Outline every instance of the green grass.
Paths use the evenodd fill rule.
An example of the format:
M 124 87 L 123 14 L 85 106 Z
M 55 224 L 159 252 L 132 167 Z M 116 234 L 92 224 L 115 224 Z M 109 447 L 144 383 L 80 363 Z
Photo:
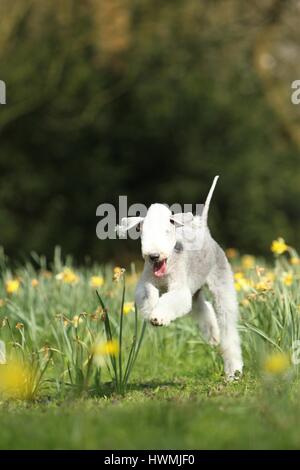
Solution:
M 2 404 L 0 414 L 1 423 L 0 434 L 0 445 L 2 449 L 154 449 L 178 449 L 182 448 L 195 449 L 232 449 L 299 448 L 300 442 L 299 422 L 300 416 L 300 408 L 297 399 L 291 400 L 285 387 L 276 394 L 268 394 L 257 390 L 257 384 L 249 377 L 244 378 L 243 382 L 227 385 L 220 380 L 199 375 L 192 379 L 177 374 L 176 380 L 172 377 L 160 381 L 156 378 L 152 381 L 135 384 L 125 398 L 114 396 L 107 398 L 85 398 L 70 400 L 45 400 L 35 404 L 13 403 Z
M 239 382 L 229 383 L 225 381 L 219 351 L 206 345 L 191 318 L 180 319 L 166 328 L 147 327 L 140 353 L 132 371 L 127 390 L 117 391 L 109 356 L 100 366 L 90 360 L 91 367 L 88 373 L 88 363 L 96 341 L 105 341 L 105 327 L 95 290 L 90 285 L 91 275 L 103 275 L 104 283 L 99 289 L 107 308 L 113 334 L 119 339 L 119 325 L 122 294 L 122 282 L 112 282 L 112 266 L 94 266 L 76 270 L 77 282 L 68 284 L 54 277 L 65 268 L 57 252 L 50 273 L 45 273 L 45 260 L 35 257 L 36 269 L 30 263 L 19 267 L 12 273 L 6 260 L 2 257 L 2 281 L 0 285 L 0 317 L 1 321 L 0 340 L 5 341 L 9 360 L 13 357 L 35 369 L 35 386 L 25 398 L 0 395 L 0 449 L 181 449 L 231 449 L 300 448 L 300 414 L 298 370 L 294 367 L 275 375 L 263 373 L 262 366 L 265 357 L 275 351 L 290 352 L 291 343 L 298 336 L 299 322 L 298 266 L 293 268 L 294 279 L 292 286 L 284 286 L 280 280 L 282 272 L 287 270 L 287 260 L 277 261 L 272 271 L 277 275 L 272 289 L 259 291 L 255 286 L 239 293 L 241 304 L 241 332 L 245 361 L 245 374 Z M 135 326 L 134 312 L 123 316 L 122 361 L 123 373 L 130 353 Z M 128 269 L 125 301 L 132 301 L 136 278 L 133 267 Z M 21 284 L 17 292 L 8 295 L 5 289 L 5 281 L 14 276 L 20 276 Z M 255 272 L 250 270 L 243 274 L 249 279 L 255 279 Z M 31 279 L 38 279 L 39 284 L 33 288 Z M 73 318 L 82 314 L 82 322 L 78 323 Z M 251 300 L 249 304 L 242 301 L 246 298 Z M 25 326 L 16 328 L 19 321 Z

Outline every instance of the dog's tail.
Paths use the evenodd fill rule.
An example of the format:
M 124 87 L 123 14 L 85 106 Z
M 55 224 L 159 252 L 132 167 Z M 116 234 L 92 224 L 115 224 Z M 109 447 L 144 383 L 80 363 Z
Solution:
M 211 200 L 213 193 L 219 177 L 219 175 L 216 175 L 214 179 L 212 184 L 205 202 L 204 207 L 202 213 L 201 220 L 202 218 L 203 227 L 207 225 L 208 213 Z

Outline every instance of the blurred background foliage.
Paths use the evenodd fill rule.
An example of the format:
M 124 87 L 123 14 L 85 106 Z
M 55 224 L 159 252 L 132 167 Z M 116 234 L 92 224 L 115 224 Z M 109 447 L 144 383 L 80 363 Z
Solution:
M 235 0 L 164 0 L 13 0 L 0 0 L 0 78 L 7 83 L 7 104 L 0 107 L 0 243 L 11 256 L 17 257 L 32 250 L 50 255 L 57 243 L 81 261 L 88 254 L 100 260 L 124 258 L 138 248 L 138 244 L 122 241 L 103 242 L 96 239 L 96 207 L 103 202 L 118 203 L 118 195 L 127 194 L 129 204 L 136 202 L 202 203 L 215 174 L 221 174 L 211 211 L 210 224 L 217 239 L 225 246 L 233 246 L 252 253 L 266 253 L 273 237 L 280 235 L 296 246 L 300 244 L 300 182 L 299 163 L 300 141 L 300 107 L 291 104 L 291 82 L 300 78 L 300 2 L 293 0 L 257 0 L 250 2 Z

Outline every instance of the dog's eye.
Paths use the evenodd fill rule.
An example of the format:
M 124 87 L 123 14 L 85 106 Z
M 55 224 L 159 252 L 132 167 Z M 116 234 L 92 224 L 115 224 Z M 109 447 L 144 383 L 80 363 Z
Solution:
M 175 225 L 175 221 L 172 219 L 170 219 L 170 223 L 173 225 Z

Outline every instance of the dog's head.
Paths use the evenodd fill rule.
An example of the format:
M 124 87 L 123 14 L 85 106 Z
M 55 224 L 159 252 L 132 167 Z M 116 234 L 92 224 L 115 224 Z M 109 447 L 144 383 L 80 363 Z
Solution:
M 134 228 L 141 232 L 141 245 L 143 258 L 152 264 L 154 274 L 158 277 L 163 276 L 166 272 L 166 264 L 167 260 L 173 251 L 176 243 L 176 228 L 184 225 L 185 221 L 194 219 L 192 213 L 180 214 L 173 214 L 167 206 L 163 204 L 156 203 L 150 206 L 145 217 L 133 217 L 123 218 L 121 224 L 118 228 L 119 234 Z
M 162 204 L 154 204 L 150 206 L 142 225 L 141 242 L 143 258 L 148 260 L 153 266 L 153 272 L 158 278 L 166 274 L 166 264 L 169 257 L 172 253 L 176 244 L 176 230 L 178 227 L 182 227 L 187 219 L 193 220 L 193 216 L 191 213 L 185 214 L 175 214 L 173 215 L 169 208 Z
M 179 213 L 173 215 L 169 208 L 163 204 L 156 203 L 150 206 L 145 217 L 127 217 L 122 219 L 121 225 L 116 228 L 120 236 L 124 235 L 127 231 L 134 228 L 141 232 L 141 240 L 142 254 L 145 260 L 149 261 L 153 267 L 153 272 L 156 277 L 161 277 L 165 275 L 167 271 L 167 261 L 174 249 L 177 241 L 177 236 L 179 229 L 192 223 L 194 218 L 192 213 Z M 201 226 L 197 230 L 202 231 L 207 227 L 207 218 L 209 205 L 216 182 L 218 177 L 216 177 L 210 190 L 204 206 L 201 218 Z M 182 237 L 182 230 L 180 230 L 181 234 Z

